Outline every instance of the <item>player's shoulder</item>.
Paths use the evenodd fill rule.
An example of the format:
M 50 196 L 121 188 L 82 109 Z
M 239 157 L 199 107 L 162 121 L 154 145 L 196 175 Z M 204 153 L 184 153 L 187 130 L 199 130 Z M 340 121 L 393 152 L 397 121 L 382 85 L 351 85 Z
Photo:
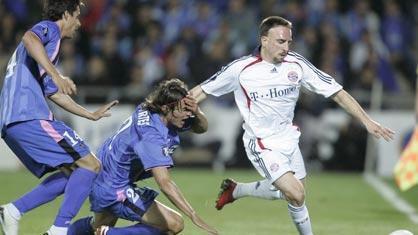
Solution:
M 305 57 L 300 54 L 299 54 L 294 51 L 289 51 L 286 57 L 285 56 L 285 60 L 295 62 L 305 62 L 307 61 Z
M 163 130 L 168 128 L 166 128 L 166 127 L 161 120 L 160 116 L 156 113 L 154 113 L 146 109 L 140 107 L 138 108 L 137 108 L 134 114 L 134 124 L 141 134 L 147 134 L 158 135 L 163 134 Z
M 258 59 L 259 58 L 253 55 L 246 55 L 232 61 L 222 68 L 225 69 L 231 67 L 235 68 L 239 70 L 240 70 L 248 65 L 252 63 Z
M 43 20 L 38 22 L 32 27 L 37 27 L 37 26 L 48 28 L 55 30 L 59 30 L 59 27 L 56 22 L 48 20 Z
M 49 35 L 55 37 L 60 37 L 60 31 L 59 27 L 56 22 L 48 20 L 42 20 L 35 24 L 30 30 L 35 33 L 39 36 L 45 36 Z
M 302 69 L 305 68 L 315 69 L 315 66 L 303 56 L 302 55 L 297 53 L 293 51 L 289 51 L 287 55 L 284 60 L 287 62 L 289 62 L 294 63 L 299 65 Z

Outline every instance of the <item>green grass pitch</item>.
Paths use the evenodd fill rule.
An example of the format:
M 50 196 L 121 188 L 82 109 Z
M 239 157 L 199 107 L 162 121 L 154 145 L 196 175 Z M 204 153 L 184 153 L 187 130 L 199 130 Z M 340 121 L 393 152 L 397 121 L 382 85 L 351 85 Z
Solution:
M 374 190 L 365 183 L 359 174 L 326 173 L 309 175 L 307 179 L 307 202 L 315 235 L 387 235 L 392 231 L 400 228 L 407 229 L 418 235 L 418 226 L 409 221 L 406 216 L 398 212 L 381 198 Z M 214 207 L 214 202 L 218 192 L 221 180 L 226 177 L 231 177 L 239 181 L 249 182 L 260 178 L 254 170 L 230 170 L 220 175 L 204 169 L 173 168 L 172 177 L 197 212 L 210 224 L 216 227 L 222 235 L 269 235 L 274 234 L 289 235 L 298 234 L 288 215 L 286 202 L 282 201 L 269 201 L 251 198 L 241 199 L 227 206 L 221 211 L 217 211 Z M 40 181 L 23 170 L 18 172 L 0 172 L 0 204 L 6 203 L 35 186 Z M 61 200 L 60 199 L 30 212 L 23 217 L 20 224 L 20 235 L 28 235 L 41 234 L 48 229 L 53 221 Z M 186 224 L 182 234 L 189 235 L 207 234 L 193 225 L 188 218 L 185 218 Z M 418 190 L 417 187 L 401 195 L 417 208 L 418 204 Z M 77 217 L 89 215 L 87 201 Z M 172 207 L 171 203 L 167 201 L 164 195 L 160 195 L 157 199 Z M 152 179 L 145 181 L 147 185 L 156 188 Z M 118 225 L 130 224 L 128 222 L 119 222 Z

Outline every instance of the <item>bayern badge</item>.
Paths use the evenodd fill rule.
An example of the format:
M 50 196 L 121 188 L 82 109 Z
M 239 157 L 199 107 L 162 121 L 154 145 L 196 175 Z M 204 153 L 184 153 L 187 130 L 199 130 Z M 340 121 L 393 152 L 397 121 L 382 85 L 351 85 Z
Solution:
M 298 81 L 298 74 L 294 71 L 290 71 L 287 75 L 288 78 L 291 82 L 295 82 L 294 83 Z

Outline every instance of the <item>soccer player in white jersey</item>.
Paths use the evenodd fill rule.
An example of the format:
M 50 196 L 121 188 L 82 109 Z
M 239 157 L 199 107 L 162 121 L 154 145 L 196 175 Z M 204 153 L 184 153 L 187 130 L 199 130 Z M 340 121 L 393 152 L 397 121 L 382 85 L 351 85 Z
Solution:
M 234 91 L 235 100 L 244 120 L 243 127 L 245 131 L 243 138 L 244 144 L 248 158 L 264 180 L 248 183 L 238 183 L 229 178 L 222 182 L 221 189 L 216 205 L 217 210 L 222 209 L 224 205 L 230 203 L 239 198 L 250 196 L 268 199 L 283 199 L 287 201 L 289 213 L 300 234 L 307 235 L 313 234 L 308 211 L 305 202 L 304 180 L 306 172 L 302 156 L 298 144 L 300 133 L 299 129 L 292 124 L 295 106 L 302 86 L 313 92 L 331 98 L 349 113 L 358 119 L 364 125 L 368 132 L 378 138 L 382 137 L 387 141 L 393 138 L 394 132 L 371 119 L 354 98 L 345 91 L 332 77 L 316 68 L 302 56 L 289 50 L 292 39 L 292 23 L 280 16 L 270 16 L 263 20 L 259 27 L 260 45 L 252 55 L 243 57 L 232 62 L 225 66 L 218 72 L 201 84 L 192 89 L 191 93 L 199 101 L 205 99 L 207 94 L 218 96 Z

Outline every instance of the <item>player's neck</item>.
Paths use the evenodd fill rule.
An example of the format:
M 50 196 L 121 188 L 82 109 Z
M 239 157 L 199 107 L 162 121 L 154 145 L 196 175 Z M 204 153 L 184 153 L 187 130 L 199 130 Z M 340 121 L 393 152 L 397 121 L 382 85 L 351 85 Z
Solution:
M 63 33 L 65 33 L 64 30 L 64 24 L 63 20 L 58 20 L 54 22 L 58 25 L 58 26 L 60 30 L 60 37 L 63 38 L 65 34 Z
M 280 62 L 275 62 L 262 48 L 260 51 L 260 57 L 261 57 L 263 61 L 276 65 L 280 64 Z
M 164 125 L 168 126 L 168 117 L 164 115 L 160 114 L 159 116 L 161 120 L 164 124 Z

